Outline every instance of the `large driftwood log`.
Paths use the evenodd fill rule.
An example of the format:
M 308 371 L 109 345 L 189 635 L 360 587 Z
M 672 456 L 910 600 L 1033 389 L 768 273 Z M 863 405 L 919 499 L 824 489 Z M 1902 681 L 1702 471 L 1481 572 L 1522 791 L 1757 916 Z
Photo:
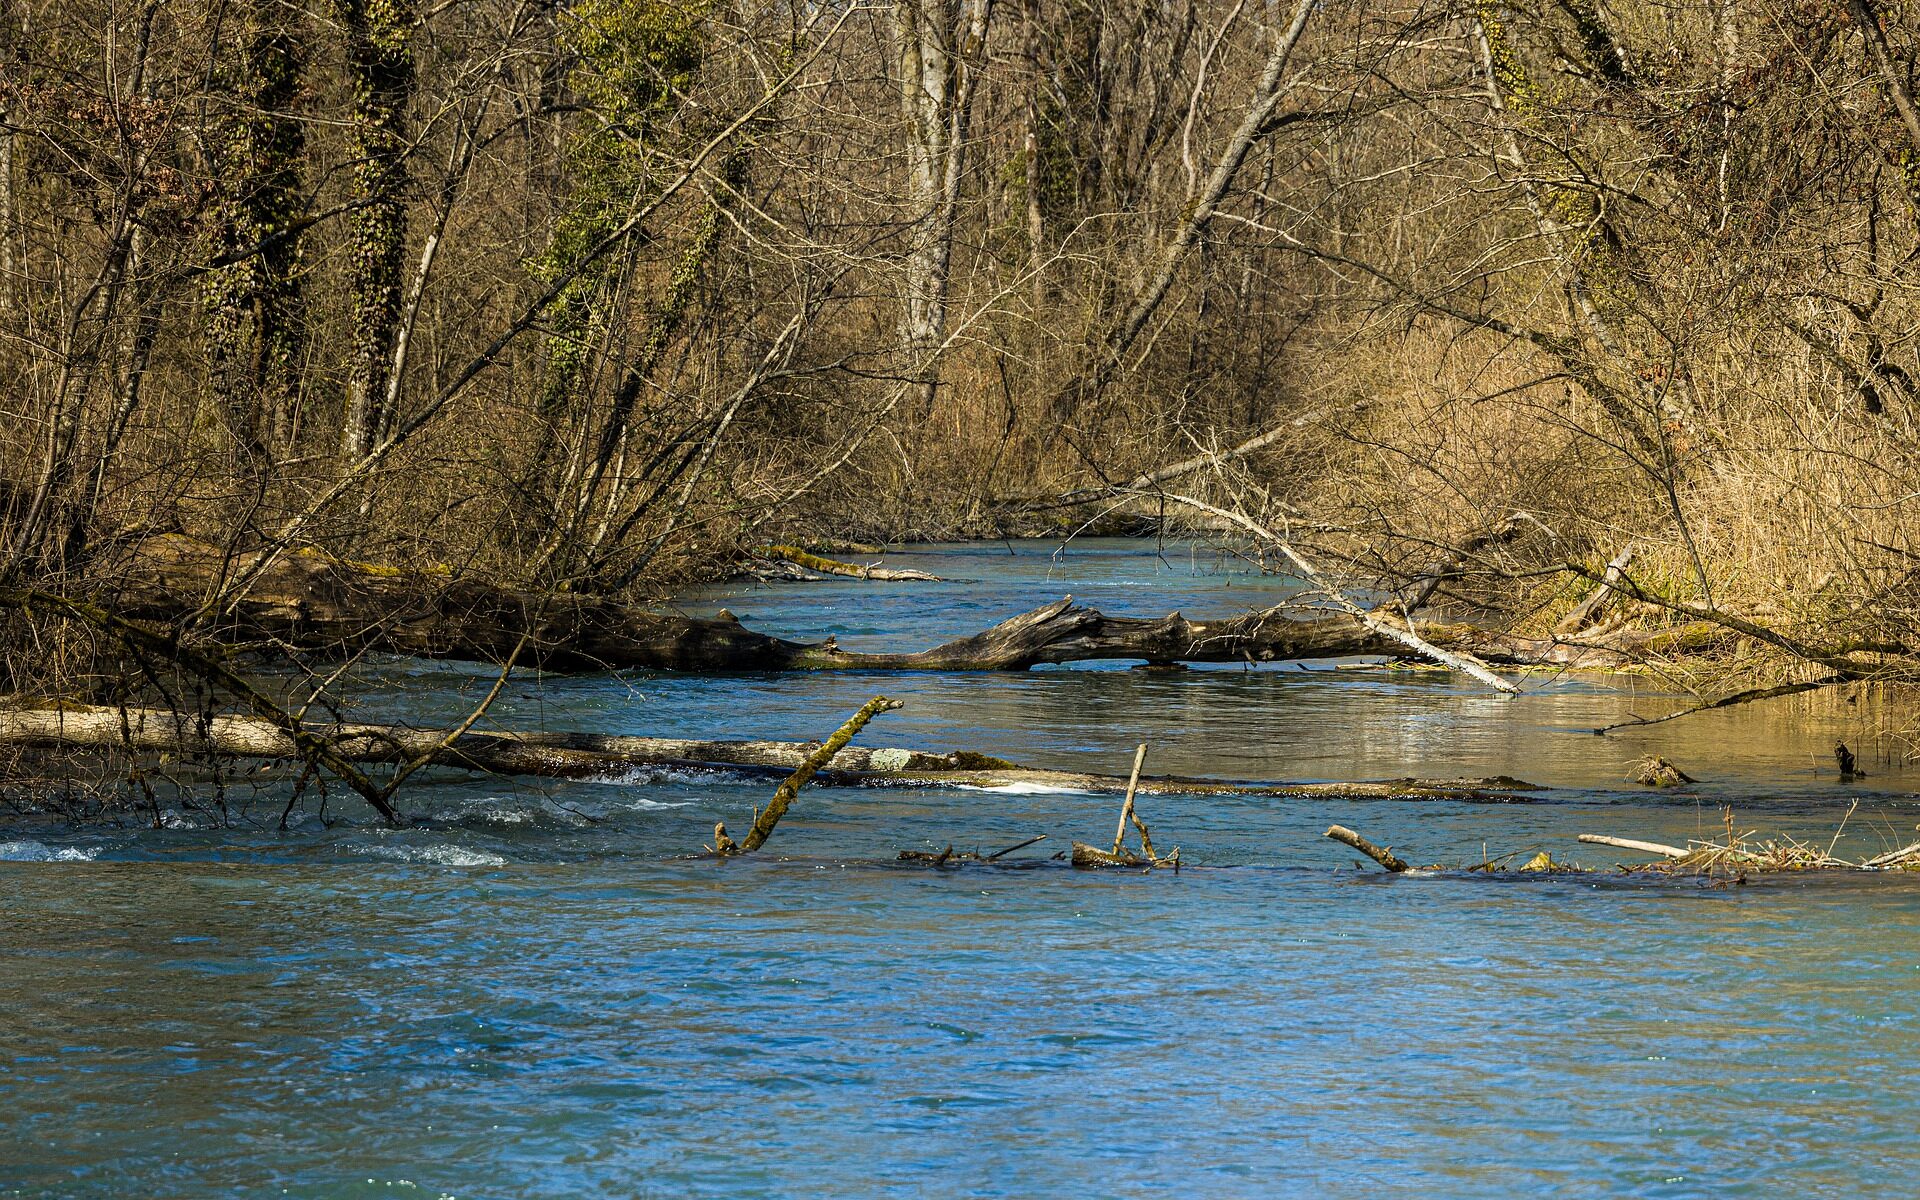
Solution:
M 500 662 L 516 654 L 521 664 L 562 671 L 634 668 L 691 671 L 864 670 L 990 671 L 1100 659 L 1158 662 L 1258 662 L 1409 654 L 1403 643 L 1370 630 L 1348 615 L 1308 615 L 1283 606 L 1210 621 L 1193 621 L 1176 612 L 1160 618 L 1110 616 L 1075 604 L 1067 597 L 973 635 L 910 654 L 845 651 L 834 642 L 800 643 L 750 630 L 728 613 L 706 619 L 659 613 L 595 597 L 511 590 L 441 572 L 402 570 L 348 562 L 310 550 L 281 553 L 236 598 L 224 596 L 224 581 L 252 573 L 258 559 L 249 554 L 226 556 L 207 544 L 167 535 L 142 542 L 102 603 L 124 617 L 167 622 L 197 619 L 205 630 L 227 640 L 264 641 L 317 652 L 377 651 L 430 658 Z M 1712 626 L 1616 635 L 1593 644 L 1517 637 L 1462 624 L 1428 623 L 1418 627 L 1422 639 L 1493 663 L 1602 668 L 1726 634 Z
M 771 741 L 677 739 L 567 732 L 468 732 L 449 739 L 450 731 L 375 724 L 314 725 L 311 733 L 326 737 L 341 758 L 354 763 L 405 764 L 424 757 L 433 765 L 556 778 L 599 778 L 637 767 L 721 766 L 783 775 L 802 766 L 823 744 Z M 149 753 L 210 754 L 239 758 L 300 761 L 303 755 L 290 736 L 264 719 L 228 715 L 202 716 L 155 709 L 13 703 L 0 706 L 0 745 L 61 749 L 118 749 Z M 939 752 L 846 746 L 832 755 L 814 781 L 821 786 L 956 786 L 970 788 L 1032 788 L 1121 793 L 1127 788 L 1127 777 L 1029 768 L 972 751 Z M 1388 799 L 1505 802 L 1524 800 L 1535 786 L 1509 778 L 1466 780 L 1401 780 L 1355 783 L 1243 783 L 1172 776 L 1142 776 L 1137 787 L 1142 794 L 1243 794 L 1298 799 Z

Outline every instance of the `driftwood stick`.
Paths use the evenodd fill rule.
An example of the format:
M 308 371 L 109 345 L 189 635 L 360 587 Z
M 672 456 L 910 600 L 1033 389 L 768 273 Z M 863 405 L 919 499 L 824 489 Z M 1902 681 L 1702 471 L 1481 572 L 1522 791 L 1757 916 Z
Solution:
M 1665 844 L 1594 834 L 1579 834 L 1577 840 L 1583 843 L 1611 846 L 1615 848 L 1633 850 L 1658 855 L 1669 858 L 1680 858 L 1686 856 L 1692 852 L 1686 849 Z
M 1636 717 L 1595 729 L 1595 735 L 1605 735 L 1618 729 L 1659 724 L 1707 711 L 1816 690 L 1850 681 L 1848 676 L 1831 675 L 1815 680 L 1746 690 L 1711 701 L 1653 718 Z
M 985 856 L 985 861 L 995 861 L 1010 854 L 1042 841 L 1046 840 L 1047 835 L 1041 834 Z
M 878 713 L 901 707 L 901 703 L 882 696 L 876 696 L 865 704 L 799 766 L 779 787 L 766 809 L 757 814 L 752 826 L 736 853 L 751 853 L 763 845 L 800 791 L 821 767 L 834 757 Z
M 1895 864 L 1920 853 L 1920 842 L 1916 842 L 1892 851 L 1879 855 L 1861 864 L 1866 869 L 1880 868 Z
M 1324 836 L 1340 842 L 1368 856 L 1389 872 L 1400 873 L 1409 870 L 1409 864 L 1392 853 L 1390 849 L 1377 846 L 1352 830 L 1340 825 L 1333 825 L 1326 832 Z
M 1139 817 L 1136 806 L 1129 805 L 1127 810 L 1140 837 L 1144 854 L 1149 861 L 1156 861 L 1158 857 L 1152 845 L 1148 829 L 1143 820 Z M 1177 846 L 1173 855 L 1177 859 L 1178 850 Z
M 1121 850 L 1129 819 L 1138 820 L 1133 817 L 1134 809 L 1134 799 L 1148 744 L 1143 742 L 1137 748 L 1122 806 L 1121 812 L 1111 853 L 1117 856 Z

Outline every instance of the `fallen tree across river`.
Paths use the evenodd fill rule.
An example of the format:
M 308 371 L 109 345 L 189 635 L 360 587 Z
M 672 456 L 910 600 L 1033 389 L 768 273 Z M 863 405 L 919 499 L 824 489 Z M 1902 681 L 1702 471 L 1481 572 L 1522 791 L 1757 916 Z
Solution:
M 191 539 L 169 534 L 142 542 L 110 594 L 97 596 L 97 604 L 125 619 L 192 625 L 205 637 L 321 653 L 383 652 L 438 659 L 520 664 L 556 671 L 643 669 L 686 671 L 996 671 L 1091 660 L 1143 660 L 1150 663 L 1275 661 L 1414 656 L 1404 640 L 1384 635 L 1348 614 L 1281 606 L 1212 620 L 1192 620 L 1177 612 L 1156 618 L 1113 616 L 1073 603 L 1071 596 L 930 649 L 906 653 L 846 651 L 832 637 L 820 642 L 793 641 L 751 630 L 728 612 L 707 618 L 660 613 L 598 597 L 502 588 L 473 578 L 352 563 L 310 550 L 230 555 Z M 1495 664 L 1609 668 L 1652 655 L 1693 650 L 1730 635 L 1707 621 L 1661 630 L 1621 630 L 1590 640 L 1521 637 L 1462 623 L 1420 622 L 1417 636 L 1429 644 Z M 18 589 L 0 593 L 0 607 L 57 607 L 58 598 Z
M 715 767 L 783 774 L 800 767 L 822 744 L 809 742 L 680 739 L 564 732 L 453 731 L 382 724 L 315 724 L 305 727 L 345 761 L 359 764 L 428 765 L 553 778 L 601 778 L 644 767 Z M 206 716 L 146 707 L 0 704 L 0 746 L 198 755 L 296 762 L 307 757 L 291 736 L 268 720 L 234 715 Z M 1031 768 L 972 751 L 937 752 L 848 746 L 834 754 L 814 780 L 817 786 L 900 786 L 1035 789 L 1123 794 L 1128 777 Z M 1170 776 L 1141 776 L 1139 793 L 1260 795 L 1296 799 L 1393 799 L 1497 802 L 1523 800 L 1537 787 L 1511 778 L 1452 780 L 1409 779 L 1353 783 L 1249 783 Z

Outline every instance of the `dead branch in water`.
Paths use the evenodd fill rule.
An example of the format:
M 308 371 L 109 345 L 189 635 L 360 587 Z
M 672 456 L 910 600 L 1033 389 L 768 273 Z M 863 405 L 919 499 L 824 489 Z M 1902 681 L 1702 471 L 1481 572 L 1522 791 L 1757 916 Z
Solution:
M 1178 873 L 1180 852 L 1177 847 L 1164 859 L 1155 853 L 1147 827 L 1138 815 L 1135 803 L 1142 768 L 1149 744 L 1142 743 L 1137 747 L 1123 800 L 1117 828 L 1111 851 L 1106 851 L 1078 842 L 1072 843 L 1071 864 L 1078 868 L 1124 867 L 1144 867 L 1149 870 L 1159 867 L 1171 867 Z M 1142 853 L 1137 855 L 1123 847 L 1129 823 L 1138 831 Z
M 858 710 L 817 749 L 811 753 L 778 788 L 767 808 L 758 813 L 746 837 L 731 854 L 752 853 L 763 845 L 799 793 L 821 768 L 829 761 L 877 714 L 900 708 L 902 703 L 883 696 L 875 696 Z M 725 842 L 724 828 L 716 828 L 716 842 Z M 716 853 L 730 853 L 715 846 Z
M 1390 849 L 1377 846 L 1352 830 L 1340 825 L 1332 825 L 1323 836 L 1342 843 L 1366 855 L 1390 873 L 1403 873 L 1410 869 L 1410 865 L 1392 853 Z
M 1689 852 L 1685 849 L 1665 844 L 1594 834 L 1579 834 L 1577 840 L 1583 843 L 1603 845 L 1621 849 L 1633 850 L 1669 858 L 1683 858 Z
M 1141 743 L 1137 748 L 1131 770 L 1111 853 L 1116 856 L 1120 854 L 1130 817 L 1138 825 L 1138 818 L 1134 816 L 1134 800 L 1141 771 L 1148 748 L 1148 743 Z M 1151 858 L 1151 843 L 1145 843 L 1145 847 Z M 1144 843 L 1144 826 L 1142 826 Z
M 956 852 L 951 844 L 938 853 L 916 850 L 902 850 L 898 852 L 897 861 L 939 867 L 952 863 L 969 862 L 994 863 L 1019 850 L 1046 840 L 1047 835 L 1040 834 L 992 853 L 983 854 L 977 851 Z
M 1634 716 L 1627 720 L 1596 728 L 1593 733 L 1603 736 L 1619 729 L 1659 724 L 1708 711 L 1815 690 L 1851 681 L 1849 676 L 1835 674 L 1816 680 L 1747 690 L 1657 717 L 1649 718 Z

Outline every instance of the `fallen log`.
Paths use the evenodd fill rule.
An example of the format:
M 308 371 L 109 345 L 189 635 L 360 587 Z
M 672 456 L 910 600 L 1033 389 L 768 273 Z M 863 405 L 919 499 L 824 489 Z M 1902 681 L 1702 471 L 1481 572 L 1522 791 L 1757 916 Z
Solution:
M 805 571 L 880 582 L 942 582 L 940 577 L 919 570 L 882 568 L 876 565 L 861 565 L 844 562 L 812 553 L 802 548 L 786 544 L 773 544 L 756 548 L 754 553 L 762 558 L 788 563 Z
M 1352 617 L 1279 606 L 1215 620 L 1194 621 L 1177 612 L 1158 618 L 1111 616 L 1075 604 L 1069 596 L 969 636 L 913 653 L 860 652 L 842 649 L 832 637 L 818 644 L 793 641 L 750 630 L 726 610 L 711 619 L 656 612 L 593 596 L 513 590 L 438 570 L 403 570 L 356 563 L 308 550 L 282 553 L 262 567 L 259 553 L 227 555 L 204 543 L 169 534 L 142 542 L 98 600 L 122 618 L 193 625 L 207 637 L 322 653 L 382 652 L 436 659 L 501 662 L 517 651 L 523 665 L 556 671 L 639 669 L 690 671 L 997 671 L 1092 660 L 1144 660 L 1148 662 L 1265 662 L 1369 656 L 1409 658 L 1408 646 Z M 1711 625 L 1645 632 L 1623 631 L 1589 643 L 1514 636 L 1463 624 L 1429 623 L 1419 627 L 1423 640 L 1494 664 L 1611 667 L 1727 634 Z M 223 581 L 252 577 L 239 596 L 225 595 Z M 0 605 L 25 603 L 26 592 L 0 595 Z
M 508 774 L 581 779 L 607 778 L 636 768 L 721 768 L 782 775 L 798 769 L 822 744 L 774 741 L 677 739 L 567 732 L 469 731 L 451 739 L 447 730 L 360 723 L 306 726 L 309 736 L 325 738 L 342 760 L 353 763 L 404 764 L 425 758 L 428 765 Z M 291 736 L 264 719 L 144 708 L 16 703 L 0 705 L 0 745 L 46 749 L 115 750 L 302 762 L 302 751 Z M 948 752 L 845 746 L 828 758 L 815 780 L 820 787 L 911 786 L 1122 794 L 1128 781 L 1123 777 L 1031 768 L 967 750 Z M 1514 802 L 1539 788 L 1508 777 L 1470 780 L 1398 780 L 1355 783 L 1245 783 L 1174 776 L 1142 776 L 1137 783 L 1141 794 L 1259 795 L 1293 799 L 1385 799 Z

